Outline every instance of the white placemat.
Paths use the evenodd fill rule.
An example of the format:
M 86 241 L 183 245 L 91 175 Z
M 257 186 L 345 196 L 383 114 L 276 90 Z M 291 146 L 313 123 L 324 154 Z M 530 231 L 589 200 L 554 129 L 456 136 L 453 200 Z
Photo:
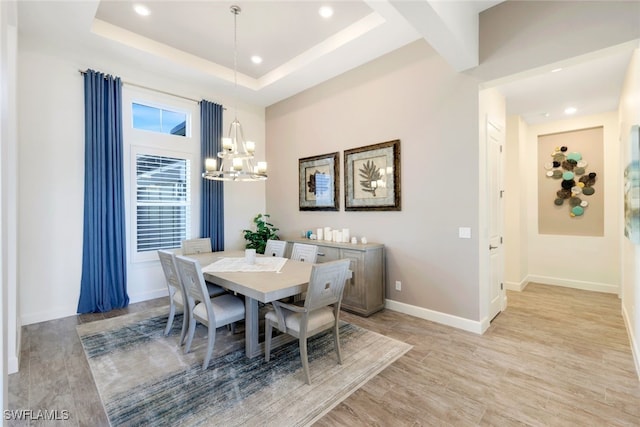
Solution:
M 254 264 L 248 264 L 243 256 L 236 258 L 223 258 L 202 268 L 203 272 L 208 272 L 212 273 L 221 272 L 279 272 L 285 264 L 288 258 L 278 257 L 257 257 Z

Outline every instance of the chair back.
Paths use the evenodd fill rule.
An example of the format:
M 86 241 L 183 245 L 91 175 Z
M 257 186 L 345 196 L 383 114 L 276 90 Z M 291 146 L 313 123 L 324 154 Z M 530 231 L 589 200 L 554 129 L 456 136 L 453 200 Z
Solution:
M 166 280 L 168 287 L 169 287 L 170 297 L 173 297 L 176 291 L 184 292 L 178 273 L 175 258 L 175 254 L 172 252 L 164 250 L 158 250 L 157 252 Z
M 207 237 L 208 238 L 199 238 L 183 240 L 182 243 L 182 254 L 186 255 L 212 252 L 212 248 L 211 239 Z
M 268 239 L 267 241 L 264 254 L 267 256 L 280 257 L 284 257 L 285 252 L 287 243 L 286 241 Z
M 215 316 L 211 304 L 206 285 L 199 262 L 194 259 L 177 255 L 175 257 L 179 276 L 184 287 L 190 310 L 194 306 L 196 301 L 201 302 L 205 304 L 210 323 L 215 325 Z
M 310 312 L 319 308 L 335 303 L 338 311 L 341 302 L 346 280 L 349 274 L 350 260 L 344 259 L 313 265 L 305 299 L 305 309 Z
M 298 243 L 293 243 L 292 253 L 290 259 L 299 261 L 312 263 L 316 263 L 317 257 L 318 247 L 315 245 L 306 244 Z

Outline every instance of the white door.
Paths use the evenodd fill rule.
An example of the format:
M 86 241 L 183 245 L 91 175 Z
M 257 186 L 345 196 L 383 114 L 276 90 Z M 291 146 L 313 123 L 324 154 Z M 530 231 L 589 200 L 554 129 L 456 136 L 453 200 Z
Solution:
M 503 156 L 504 132 L 501 127 L 487 120 L 487 141 L 489 212 L 489 242 L 490 272 L 490 301 L 488 317 L 492 319 L 504 309 L 505 293 L 503 283 L 504 270 L 503 265 L 503 242 L 502 238 L 503 232 Z

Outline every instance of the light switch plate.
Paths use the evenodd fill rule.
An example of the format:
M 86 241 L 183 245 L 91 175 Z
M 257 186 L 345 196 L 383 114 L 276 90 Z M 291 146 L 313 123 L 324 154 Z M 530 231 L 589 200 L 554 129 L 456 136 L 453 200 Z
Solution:
M 459 238 L 470 239 L 471 237 L 471 228 L 469 227 L 459 227 Z

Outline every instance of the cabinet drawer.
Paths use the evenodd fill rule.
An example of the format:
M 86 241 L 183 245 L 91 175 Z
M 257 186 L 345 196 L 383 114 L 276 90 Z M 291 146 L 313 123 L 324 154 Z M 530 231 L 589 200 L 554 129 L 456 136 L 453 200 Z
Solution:
M 332 261 L 340 259 L 340 249 L 331 247 L 323 246 L 318 245 L 318 251 L 317 262 L 319 263 Z

